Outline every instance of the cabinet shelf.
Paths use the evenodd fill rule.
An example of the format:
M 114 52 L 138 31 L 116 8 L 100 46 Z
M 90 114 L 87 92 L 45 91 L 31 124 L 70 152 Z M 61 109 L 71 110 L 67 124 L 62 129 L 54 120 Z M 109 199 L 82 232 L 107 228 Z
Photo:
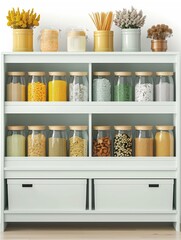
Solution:
M 176 103 L 174 102 L 117 102 L 5 102 L 5 114 L 44 114 L 48 113 L 55 114 L 61 113 L 61 114 L 65 113 L 70 114 L 76 113 L 87 114 L 98 114 L 105 113 L 109 114 L 124 113 L 130 113 L 135 114 L 140 113 L 150 114 L 148 113 L 157 114 L 176 114 Z

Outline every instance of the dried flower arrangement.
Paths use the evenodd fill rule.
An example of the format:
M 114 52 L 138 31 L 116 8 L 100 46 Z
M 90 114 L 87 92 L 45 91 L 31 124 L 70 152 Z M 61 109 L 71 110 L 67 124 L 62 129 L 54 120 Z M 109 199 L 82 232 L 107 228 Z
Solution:
M 14 29 L 32 29 L 34 27 L 39 26 L 40 15 L 36 16 L 38 15 L 35 13 L 34 14 L 34 9 L 26 11 L 24 9 L 20 12 L 19 8 L 15 11 L 14 7 L 13 9 L 8 11 L 8 15 L 7 17 L 8 23 L 7 21 L 7 26 L 9 26 Z
M 170 37 L 171 37 L 173 32 L 171 28 L 168 27 L 170 26 L 163 24 L 159 24 L 157 25 L 155 27 L 155 25 L 151 27 L 151 28 L 147 30 L 147 35 L 148 33 L 147 37 L 152 39 L 155 40 L 165 40 Z
M 147 16 L 143 16 L 143 13 L 141 9 L 139 12 L 133 7 L 131 7 L 131 10 L 128 10 L 124 9 L 121 11 L 116 11 L 115 16 L 113 21 L 115 24 L 117 26 L 123 29 L 135 29 L 140 28 L 144 25 L 146 17 Z

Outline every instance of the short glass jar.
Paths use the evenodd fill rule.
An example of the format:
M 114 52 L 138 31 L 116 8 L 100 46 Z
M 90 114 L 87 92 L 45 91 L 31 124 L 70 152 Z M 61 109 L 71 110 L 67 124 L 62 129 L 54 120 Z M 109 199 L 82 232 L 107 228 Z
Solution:
M 156 130 L 157 130 L 155 137 L 155 150 L 156 154 L 154 154 L 158 157 L 164 156 L 165 157 L 169 157 L 174 156 L 174 134 L 173 132 L 174 126 L 156 126 Z
M 67 141 L 66 126 L 49 126 L 49 131 L 48 148 L 48 156 L 54 157 L 59 156 L 67 156 Z
M 114 141 L 113 156 L 116 157 L 131 157 L 132 155 L 133 140 L 132 139 L 132 127 L 130 126 L 114 126 L 115 133 L 114 134 Z
M 88 101 L 88 83 L 87 72 L 70 72 L 69 92 L 69 101 Z
M 72 157 L 86 157 L 88 154 L 88 135 L 87 131 L 88 127 L 86 126 L 69 126 L 70 131 L 69 136 L 69 156 Z
M 40 50 L 43 52 L 56 52 L 58 51 L 58 47 L 59 43 L 58 45 L 59 34 L 59 30 L 49 29 L 44 29 L 41 31 L 40 40 Z
M 8 126 L 7 129 L 8 130 L 7 135 L 7 156 L 10 157 L 24 157 L 26 154 L 26 144 L 25 130 L 25 126 Z
M 67 101 L 67 87 L 66 72 L 49 72 L 49 77 L 50 79 L 48 85 L 48 100 L 51 101 Z
M 7 75 L 8 75 L 7 88 L 7 101 L 25 101 L 26 99 L 26 91 L 25 76 L 25 72 L 8 72 Z
M 115 77 L 114 86 L 114 101 L 133 101 L 133 94 L 132 77 L 131 79 L 132 73 L 130 72 L 114 72 Z
M 111 155 L 112 146 L 111 131 L 111 127 L 109 126 L 93 126 L 93 147 L 92 154 L 93 156 L 102 157 L 110 157 Z
M 152 133 L 153 127 L 151 126 L 135 126 L 135 131 L 136 129 L 135 136 L 135 156 L 138 157 L 146 157 L 153 156 L 153 131 Z
M 93 84 L 93 101 L 111 101 L 111 84 L 110 77 L 111 73 L 109 72 L 94 72 L 93 75 L 94 75 Z
M 28 88 L 28 101 L 46 101 L 47 97 L 47 88 L 46 83 L 45 72 L 28 72 L 29 77 Z
M 156 72 L 157 80 L 156 79 L 155 90 L 155 100 L 158 101 L 174 101 L 174 82 L 173 77 L 174 73 L 172 72 Z
M 152 78 L 153 73 L 151 72 L 135 72 L 135 74 L 137 78 L 135 88 L 135 101 L 139 102 L 152 101 L 153 101 L 154 95 L 153 80 L 153 76 Z
M 42 157 L 46 156 L 46 133 L 45 131 L 46 127 L 44 126 L 28 126 L 29 134 L 28 132 L 27 144 L 27 148 L 28 156 L 31 157 L 38 157 L 38 156 Z
M 85 52 L 86 50 L 86 32 L 80 29 L 74 29 L 70 31 L 69 30 L 67 37 L 67 51 L 70 52 Z

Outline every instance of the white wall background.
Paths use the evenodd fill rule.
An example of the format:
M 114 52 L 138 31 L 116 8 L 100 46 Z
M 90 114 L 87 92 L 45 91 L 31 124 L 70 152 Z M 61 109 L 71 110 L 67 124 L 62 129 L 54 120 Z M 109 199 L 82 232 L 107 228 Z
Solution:
M 25 0 L 1 0 L 0 29 L 0 51 L 12 51 L 12 29 L 6 25 L 6 16 L 9 9 L 18 7 L 28 9 L 34 7 L 35 11 L 36 12 L 41 14 L 40 26 L 34 29 L 34 50 L 39 52 L 39 43 L 37 39 L 41 29 L 49 27 L 61 29 L 60 50 L 62 51 L 66 51 L 66 35 L 68 30 L 72 27 L 81 27 L 89 30 L 88 33 L 88 37 L 89 37 L 87 50 L 92 51 L 93 43 L 93 32 L 95 28 L 88 14 L 95 11 L 107 11 L 111 10 L 113 11 L 133 6 L 138 9 L 142 9 L 144 14 L 147 15 L 146 23 L 142 29 L 142 51 L 150 51 L 150 39 L 146 38 L 146 30 L 154 24 L 163 23 L 168 24 L 173 30 L 173 37 L 168 40 L 168 51 L 181 51 L 181 26 L 180 22 L 181 18 L 179 4 L 180 0 Z M 120 51 L 120 29 L 113 25 L 113 30 L 115 30 L 115 51 Z

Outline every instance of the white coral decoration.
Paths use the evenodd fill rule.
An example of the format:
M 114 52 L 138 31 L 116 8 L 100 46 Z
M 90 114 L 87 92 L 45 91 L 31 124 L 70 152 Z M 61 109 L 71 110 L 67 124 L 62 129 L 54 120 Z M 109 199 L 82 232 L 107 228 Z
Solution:
M 146 17 L 147 16 L 143 16 L 143 13 L 141 9 L 138 13 L 137 10 L 135 8 L 131 7 L 131 10 L 128 10 L 124 9 L 121 11 L 116 11 L 116 13 L 113 21 L 115 24 L 117 26 L 123 29 L 132 28 L 140 28 L 144 25 Z

